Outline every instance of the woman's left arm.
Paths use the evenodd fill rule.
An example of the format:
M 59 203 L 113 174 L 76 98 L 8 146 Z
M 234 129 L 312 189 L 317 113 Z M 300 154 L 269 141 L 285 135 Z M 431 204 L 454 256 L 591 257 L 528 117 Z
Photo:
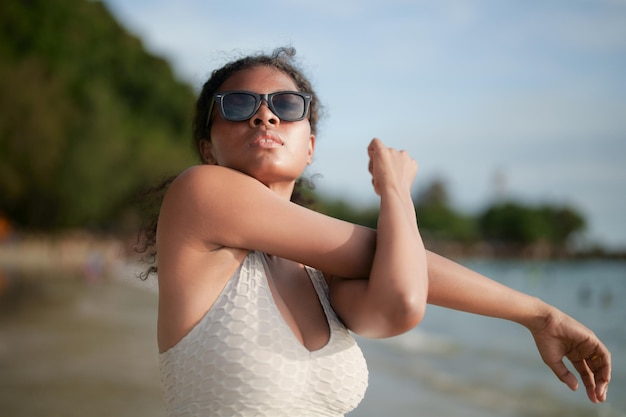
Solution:
M 543 360 L 563 383 L 573 390 L 578 388 L 577 377 L 564 365 L 563 358 L 567 357 L 579 374 L 586 389 L 589 399 L 593 402 L 605 401 L 607 389 L 611 376 L 611 353 L 591 330 L 564 313 L 535 297 L 519 292 L 487 278 L 480 274 L 450 260 L 431 252 L 427 252 L 429 272 L 429 286 L 428 303 L 457 310 L 514 321 L 527 327 L 533 336 Z
M 417 227 L 415 211 L 411 196 L 411 187 L 417 171 L 417 163 L 405 152 L 386 147 L 379 139 L 373 139 L 368 148 L 370 163 L 369 167 L 375 192 L 380 196 L 380 210 L 376 235 L 376 247 L 368 280 L 333 278 L 330 284 L 331 301 L 335 310 L 350 329 L 356 333 L 369 337 L 388 337 L 402 333 L 416 326 L 422 319 L 426 305 L 428 290 L 428 280 L 425 250 Z

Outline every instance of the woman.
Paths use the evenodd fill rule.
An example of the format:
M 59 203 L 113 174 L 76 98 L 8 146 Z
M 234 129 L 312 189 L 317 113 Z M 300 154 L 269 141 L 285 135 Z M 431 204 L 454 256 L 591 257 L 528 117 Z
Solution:
M 237 60 L 214 72 L 203 88 L 196 107 L 194 136 L 203 164 L 189 168 L 171 183 L 163 200 L 158 222 L 157 243 L 159 282 L 158 344 L 169 416 L 232 415 L 339 416 L 353 409 L 362 398 L 367 384 L 367 370 L 361 353 L 347 330 L 369 337 L 386 337 L 402 333 L 419 324 L 428 303 L 519 322 L 532 332 L 543 360 L 568 387 L 577 389 L 577 380 L 561 361 L 565 355 L 579 372 L 591 402 L 604 401 L 610 376 L 610 353 L 591 331 L 550 305 L 499 284 L 425 250 L 420 237 L 410 192 L 418 167 L 408 154 L 387 147 L 375 138 L 368 147 L 373 188 L 380 197 L 380 215 L 376 231 L 324 216 L 290 202 L 296 183 L 313 156 L 319 105 L 310 83 L 290 61 L 294 50 L 280 49 L 271 56 L 259 55 Z

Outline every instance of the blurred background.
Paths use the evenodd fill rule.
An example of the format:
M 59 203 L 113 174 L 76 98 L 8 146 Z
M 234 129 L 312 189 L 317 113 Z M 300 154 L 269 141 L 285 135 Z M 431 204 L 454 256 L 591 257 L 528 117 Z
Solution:
M 46 416 L 162 415 L 155 336 L 156 296 L 154 277 L 142 282 L 137 276 L 147 268 L 133 248 L 139 227 L 159 206 L 144 191 L 197 161 L 191 142 L 191 120 L 196 93 L 212 70 L 241 55 L 283 46 L 295 46 L 299 63 L 313 82 L 324 106 L 314 163 L 305 175 L 313 179 L 316 210 L 368 226 L 376 225 L 377 203 L 368 175 L 366 146 L 373 136 L 412 154 L 421 166 L 413 196 L 426 246 L 517 289 L 542 297 L 594 329 L 613 351 L 616 368 L 608 404 L 588 408 L 582 392 L 570 393 L 542 365 L 528 334 L 511 324 L 432 308 L 422 327 L 404 336 L 384 341 L 361 341 L 372 371 L 367 399 L 352 415 L 440 415 L 523 416 L 566 415 L 626 415 L 626 401 L 614 395 L 626 389 L 626 331 L 621 324 L 626 317 L 626 221 L 626 4 L 622 0 L 538 1 L 306 1 L 270 0 L 263 2 L 167 1 L 7 0 L 0 5 L 0 350 L 0 414 L 10 416 Z

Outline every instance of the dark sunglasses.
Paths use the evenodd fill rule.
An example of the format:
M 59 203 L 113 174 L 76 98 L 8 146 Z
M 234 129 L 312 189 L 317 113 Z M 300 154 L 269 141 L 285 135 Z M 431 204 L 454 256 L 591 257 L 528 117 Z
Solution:
M 263 100 L 265 100 L 270 110 L 282 121 L 293 122 L 303 120 L 307 115 L 312 98 L 312 94 L 303 92 L 293 91 L 283 91 L 267 94 L 259 94 L 247 91 L 228 91 L 215 94 L 211 103 L 208 114 L 207 126 L 210 122 L 214 104 L 217 103 L 222 117 L 226 120 L 236 122 L 250 119 L 258 110 Z

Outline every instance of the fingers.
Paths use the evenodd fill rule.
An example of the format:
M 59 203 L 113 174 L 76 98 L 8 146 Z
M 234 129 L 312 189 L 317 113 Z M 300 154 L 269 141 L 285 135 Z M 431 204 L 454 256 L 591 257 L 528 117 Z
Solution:
M 413 181 L 417 172 L 417 164 L 405 150 L 400 151 L 386 146 L 379 139 L 375 138 L 370 143 L 368 147 L 369 162 L 368 169 L 372 177 L 372 182 L 376 193 L 380 195 L 381 191 L 390 187 L 397 189 L 410 190 Z
M 371 157 L 371 153 L 382 146 L 384 146 L 381 140 L 377 138 L 373 138 L 368 146 L 368 152 L 370 155 Z
M 598 402 L 595 390 L 596 388 L 596 382 L 593 373 L 585 360 L 579 360 L 581 361 L 572 362 L 574 366 L 580 375 L 582 382 L 586 389 L 587 395 L 592 402 Z
M 594 353 L 587 358 L 582 360 L 572 361 L 573 366 L 579 374 L 582 382 L 585 387 L 588 398 L 594 403 L 606 401 L 611 372 L 611 364 L 610 353 L 605 349 L 600 353 Z M 562 361 L 548 364 L 556 376 L 572 390 L 578 389 L 578 382 L 575 375 L 571 373 Z
M 370 158 L 370 172 L 372 171 L 373 161 L 379 159 L 383 159 L 387 160 L 395 158 L 400 159 L 412 160 L 408 154 L 405 150 L 397 150 L 393 148 L 385 146 L 383 142 L 379 138 L 374 138 L 370 143 L 368 147 L 368 155 Z
M 373 138 L 368 147 L 368 153 L 369 159 L 368 170 L 372 177 L 372 185 L 376 194 L 380 196 L 379 181 L 377 178 L 378 175 L 375 171 L 376 167 L 380 169 L 381 162 L 378 160 L 375 164 L 375 159 L 380 158 L 380 153 L 385 147 L 383 143 L 377 138 Z
M 593 402 L 594 400 L 602 402 L 606 400 L 608 387 L 611 377 L 611 356 L 609 351 L 602 345 L 600 345 L 595 352 L 583 361 L 584 366 L 580 365 L 583 370 L 588 372 L 587 376 L 588 382 L 585 382 L 585 377 L 583 377 L 583 381 L 587 389 L 588 396 Z
M 588 398 L 594 403 L 605 401 L 608 385 L 608 381 L 604 380 L 602 376 L 604 368 L 599 368 L 595 371 L 593 371 L 592 366 L 588 363 L 596 361 L 595 359 L 593 360 L 583 360 L 573 363 L 574 366 L 579 373 L 584 386 L 585 386 Z
M 547 364 L 552 370 L 559 380 L 560 380 L 564 383 L 573 391 L 578 390 L 578 382 L 574 374 L 572 374 L 562 361 L 558 361 L 558 362 Z

